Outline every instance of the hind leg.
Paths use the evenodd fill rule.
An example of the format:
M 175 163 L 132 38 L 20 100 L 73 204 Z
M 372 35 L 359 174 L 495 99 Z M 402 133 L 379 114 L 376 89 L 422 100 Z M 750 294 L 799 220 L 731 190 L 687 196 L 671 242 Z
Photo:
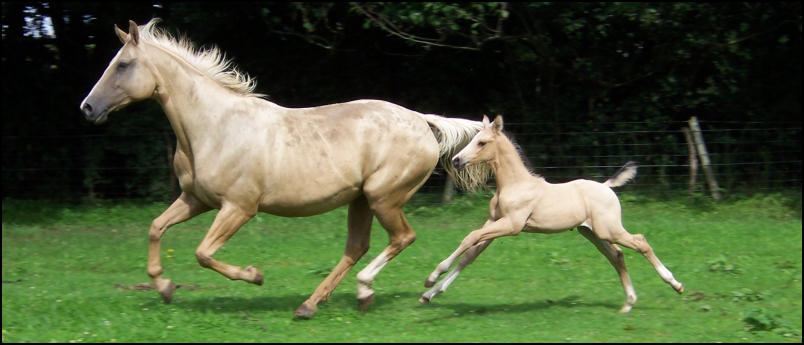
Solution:
M 321 301 L 325 301 L 345 275 L 366 252 L 369 248 L 370 233 L 373 215 L 368 206 L 365 196 L 361 196 L 349 205 L 348 216 L 348 235 L 345 252 L 340 261 L 313 293 L 295 312 L 295 317 L 306 318 L 310 318 L 316 313 L 317 309 L 316 305 Z
M 212 258 L 216 251 L 222 247 L 239 229 L 244 224 L 256 214 L 256 207 L 252 210 L 246 210 L 232 203 L 227 203 L 225 200 L 211 227 L 208 231 L 203 240 L 196 250 L 196 257 L 200 265 L 203 267 L 212 269 L 232 280 L 241 280 L 258 285 L 263 285 L 263 275 L 255 266 L 249 266 L 244 269 L 238 266 L 230 265 Z
M 584 226 L 579 226 L 577 231 L 593 244 L 608 260 L 616 270 L 621 280 L 625 295 L 625 300 L 624 304 L 620 310 L 621 313 L 626 313 L 630 311 L 637 299 L 631 280 L 625 265 L 623 253 L 621 249 L 615 245 L 603 240 L 599 238 L 588 228 Z
M 375 278 L 385 265 L 409 245 L 415 241 L 416 235 L 404 216 L 401 205 L 397 206 L 379 205 L 374 208 L 374 213 L 380 223 L 387 231 L 389 238 L 389 242 L 385 249 L 362 270 L 357 275 L 357 296 L 361 310 L 367 309 L 374 299 L 374 292 L 371 286 Z
M 654 252 L 652 248 L 642 234 L 629 234 L 621 225 L 612 232 L 607 232 L 612 238 L 603 238 L 610 241 L 635 250 L 643 254 L 653 266 L 661 278 L 675 290 L 680 295 L 683 291 L 683 285 L 675 279 L 673 275 L 661 262 Z M 594 232 L 598 233 L 597 228 Z

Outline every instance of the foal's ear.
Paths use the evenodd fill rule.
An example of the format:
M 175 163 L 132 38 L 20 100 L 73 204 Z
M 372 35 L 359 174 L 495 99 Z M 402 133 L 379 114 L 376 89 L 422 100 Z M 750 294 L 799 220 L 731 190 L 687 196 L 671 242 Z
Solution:
M 493 128 L 494 128 L 496 132 L 501 132 L 503 128 L 503 120 L 502 115 L 497 115 L 494 120 L 493 123 Z
M 488 127 L 488 126 L 490 123 L 490 121 L 486 115 L 484 113 L 482 121 L 483 127 Z

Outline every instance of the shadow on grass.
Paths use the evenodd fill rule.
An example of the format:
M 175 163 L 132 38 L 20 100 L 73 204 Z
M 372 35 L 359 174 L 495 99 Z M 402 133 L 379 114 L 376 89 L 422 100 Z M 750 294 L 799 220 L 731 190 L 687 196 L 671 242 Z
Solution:
M 310 294 L 290 294 L 286 295 L 252 296 L 254 297 L 227 296 L 211 297 L 187 295 L 183 296 L 176 296 L 171 304 L 177 308 L 198 312 L 223 313 L 287 311 L 289 316 L 308 298 Z M 326 309 L 333 310 L 341 309 L 346 310 L 359 310 L 358 303 L 355 293 L 342 292 L 330 295 L 327 301 L 318 303 L 319 312 Z M 367 311 L 368 312 L 396 302 L 400 299 L 418 299 L 419 294 L 412 292 L 390 292 L 381 295 L 377 295 L 374 301 Z M 154 290 L 154 304 L 162 302 Z M 182 292 L 177 290 L 177 294 Z
M 450 315 L 437 317 L 419 321 L 425 323 L 452 318 L 458 318 L 476 315 L 481 315 L 495 313 L 522 313 L 543 310 L 550 308 L 576 309 L 581 308 L 586 309 L 594 307 L 600 307 L 611 309 L 613 313 L 617 313 L 621 306 L 620 304 L 605 302 L 595 302 L 581 301 L 579 296 L 571 295 L 557 301 L 547 300 L 514 304 L 493 304 L 453 303 L 444 303 L 432 302 L 421 307 L 437 309 L 445 309 L 453 311 Z

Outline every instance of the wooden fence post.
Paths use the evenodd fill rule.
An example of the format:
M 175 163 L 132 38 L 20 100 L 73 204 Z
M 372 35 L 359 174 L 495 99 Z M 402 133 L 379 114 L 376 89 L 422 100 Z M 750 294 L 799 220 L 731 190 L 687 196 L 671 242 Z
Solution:
M 717 182 L 713 173 L 711 170 L 709 157 L 697 119 L 694 115 L 689 121 L 689 124 L 696 146 L 698 154 L 700 158 L 710 191 L 714 200 L 720 200 L 721 196 Z
M 450 177 L 447 173 L 446 180 L 442 194 L 441 203 L 443 205 L 445 205 L 451 202 L 452 197 L 454 189 L 454 184 L 451 177 Z
M 690 129 L 687 127 L 681 129 L 684 134 L 687 144 L 690 164 L 689 193 L 691 196 L 694 194 L 694 190 L 696 181 L 698 166 L 698 161 L 696 157 L 696 152 L 695 147 Z

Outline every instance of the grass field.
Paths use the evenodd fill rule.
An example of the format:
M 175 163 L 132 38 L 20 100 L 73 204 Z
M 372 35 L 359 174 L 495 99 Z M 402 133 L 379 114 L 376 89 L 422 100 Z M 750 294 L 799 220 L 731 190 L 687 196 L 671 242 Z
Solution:
M 197 264 L 194 253 L 215 215 L 215 210 L 169 229 L 162 246 L 165 276 L 184 286 L 178 289 L 171 304 L 163 304 L 158 294 L 143 283 L 151 282 L 145 271 L 149 224 L 167 205 L 133 203 L 86 206 L 11 200 L 3 201 L 2 236 L 2 342 L 801 342 L 802 287 L 801 282 L 802 242 L 801 193 L 791 196 L 773 194 L 715 203 L 706 198 L 660 200 L 627 194 L 621 195 L 625 226 L 630 232 L 644 234 L 661 260 L 686 287 L 680 296 L 661 280 L 644 257 L 625 248 L 626 261 L 639 299 L 630 314 L 618 314 L 624 295 L 615 271 L 598 251 L 575 231 L 552 235 L 526 234 L 496 240 L 447 290 L 426 306 L 418 303 L 426 276 L 456 247 L 465 234 L 484 223 L 489 195 L 461 196 L 448 206 L 438 206 L 416 199 L 406 207 L 408 219 L 417 232 L 417 241 L 383 269 L 374 283 L 376 301 L 367 312 L 359 312 L 355 297 L 356 275 L 388 242 L 384 231 L 375 220 L 370 251 L 349 273 L 312 320 L 293 320 L 293 311 L 316 287 L 341 256 L 345 242 L 346 208 L 309 218 L 281 218 L 262 213 L 250 221 L 214 256 L 219 260 L 242 266 L 254 264 L 266 275 L 263 287 L 230 280 Z

